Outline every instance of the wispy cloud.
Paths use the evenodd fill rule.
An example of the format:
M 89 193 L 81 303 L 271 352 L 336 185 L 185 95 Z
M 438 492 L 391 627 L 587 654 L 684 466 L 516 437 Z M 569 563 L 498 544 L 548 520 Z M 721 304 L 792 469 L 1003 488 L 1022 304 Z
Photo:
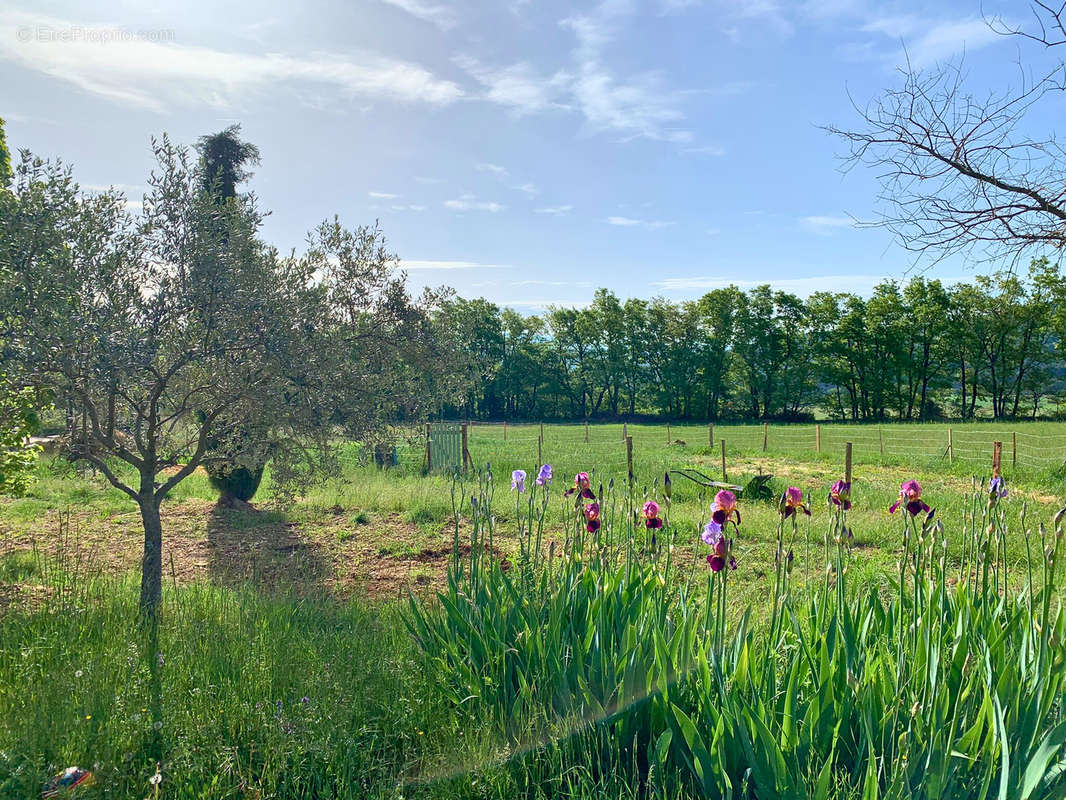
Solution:
M 860 27 L 861 32 L 893 40 L 890 50 L 873 42 L 853 43 L 845 50 L 854 60 L 861 60 L 863 56 L 884 60 L 893 66 L 908 61 L 913 67 L 923 68 L 966 52 L 972 52 L 1004 39 L 981 17 L 969 16 L 956 19 L 937 18 L 922 14 L 880 14 L 868 15 Z M 901 41 L 904 46 L 902 50 L 897 46 Z
M 445 201 L 443 205 L 447 208 L 458 211 L 483 211 L 495 213 L 505 210 L 506 206 L 493 201 L 479 201 L 475 195 L 466 193 L 457 198 Z
M 592 11 L 563 18 L 559 24 L 574 35 L 576 41 L 572 51 L 573 69 L 540 72 L 524 60 L 505 66 L 490 66 L 467 54 L 457 56 L 452 60 L 483 86 L 482 99 L 508 107 L 521 114 L 557 109 L 575 112 L 583 118 L 587 132 L 612 134 L 627 140 L 642 138 L 681 143 L 691 142 L 693 135 L 684 125 L 685 115 L 681 108 L 686 91 L 672 89 L 661 72 L 647 71 L 621 77 L 610 67 L 604 51 L 613 40 L 623 21 L 632 15 L 636 8 L 632 0 L 602 0 Z
M 515 190 L 531 196 L 537 195 L 538 191 L 535 185 L 527 182 L 513 187 Z
M 534 213 L 553 215 L 565 215 L 573 209 L 572 205 L 567 204 L 565 205 L 553 206 L 533 209 Z
M 414 179 L 417 182 L 424 184 L 431 185 L 442 184 L 446 182 L 444 179 L 432 177 L 420 176 L 415 176 Z
M 525 61 L 501 67 L 489 66 L 469 55 L 460 55 L 452 58 L 455 63 L 482 85 L 481 99 L 509 108 L 517 114 L 537 113 L 550 108 L 566 108 L 562 100 L 571 79 L 565 71 L 559 71 L 549 75 L 543 75 Z
M 855 226 L 855 219 L 845 216 L 815 215 L 811 216 L 802 217 L 800 221 L 805 227 L 815 232 L 823 234 L 827 234 L 834 230 L 846 228 L 850 228 Z
M 922 33 L 908 43 L 907 54 L 912 64 L 918 67 L 924 67 L 959 54 L 965 50 L 971 52 L 997 41 L 1001 41 L 1003 37 L 998 34 L 980 17 L 961 20 L 940 22 L 923 30 Z
M 396 199 L 400 195 L 392 193 L 376 191 L 368 191 L 368 196 L 379 199 Z
M 511 269 L 512 265 L 474 262 L 466 261 L 438 260 L 402 260 L 400 264 L 401 268 L 407 270 L 458 270 L 481 269 Z
M 505 177 L 509 176 L 509 172 L 505 167 L 491 163 L 479 163 L 474 166 L 478 171 L 490 173 L 499 177 Z
M 463 90 L 454 82 L 438 78 L 422 66 L 372 53 L 346 53 L 314 52 L 291 55 L 280 53 L 249 53 L 123 37 L 116 28 L 115 39 L 105 46 L 94 40 L 57 41 L 17 35 L 20 31 L 47 28 L 61 31 L 88 27 L 75 20 L 65 20 L 11 10 L 0 13 L 0 59 L 78 86 L 86 91 L 125 104 L 165 112 L 175 106 L 223 108 L 239 107 L 251 94 L 273 92 L 284 86 L 327 87 L 347 95 L 380 97 L 409 102 L 446 104 L 463 97 Z
M 605 220 L 609 225 L 624 227 L 640 227 L 648 229 L 658 229 L 677 225 L 676 221 L 648 220 L 633 218 L 622 216 L 610 216 Z
M 722 147 L 718 145 L 703 145 L 699 146 L 688 147 L 684 148 L 684 152 L 691 154 L 707 155 L 709 156 L 720 157 L 726 155 L 726 150 Z
M 426 206 L 415 204 L 395 204 L 390 206 L 391 210 L 396 211 L 411 211 L 420 212 L 426 210 Z
M 456 22 L 455 13 L 453 9 L 445 5 L 419 0 L 381 0 L 385 3 L 400 9 L 417 18 L 435 25 L 443 30 L 448 30 L 455 26 Z
M 590 14 L 570 16 L 559 23 L 573 32 L 577 41 L 573 56 L 577 65 L 577 73 L 571 85 L 572 99 L 591 129 L 616 133 L 626 138 L 644 138 L 676 142 L 691 142 L 692 133 L 680 126 L 685 117 L 679 107 L 680 95 L 666 86 L 660 74 L 649 71 L 622 79 L 617 78 L 606 63 L 603 51 L 613 38 L 619 20 L 632 13 L 634 6 L 626 0 L 604 0 Z
M 792 33 L 795 27 L 786 9 L 790 8 L 789 3 L 783 4 L 774 0 L 714 0 L 713 6 L 723 19 L 732 23 L 734 35 L 738 38 L 744 37 L 736 27 L 737 23 L 755 23 L 777 34 L 786 36 Z

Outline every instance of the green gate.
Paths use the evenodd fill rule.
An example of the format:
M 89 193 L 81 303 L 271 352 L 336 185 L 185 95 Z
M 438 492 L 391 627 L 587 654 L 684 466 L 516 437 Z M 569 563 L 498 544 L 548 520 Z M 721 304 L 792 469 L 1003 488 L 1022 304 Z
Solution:
M 463 467 L 463 426 L 459 423 L 431 423 L 429 427 L 429 466 L 432 471 L 454 471 Z

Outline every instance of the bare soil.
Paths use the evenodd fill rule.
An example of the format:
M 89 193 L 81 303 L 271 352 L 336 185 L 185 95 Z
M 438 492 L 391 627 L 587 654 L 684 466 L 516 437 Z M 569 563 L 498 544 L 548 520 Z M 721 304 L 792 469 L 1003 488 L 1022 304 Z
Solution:
M 437 532 L 412 524 L 397 513 L 367 520 L 367 514 L 334 507 L 300 521 L 291 521 L 274 512 L 229 510 L 203 500 L 188 500 L 163 507 L 165 579 L 181 584 L 205 580 L 225 585 L 253 584 L 260 589 L 299 594 L 324 590 L 335 595 L 380 598 L 405 596 L 408 592 L 431 593 L 443 586 L 453 551 L 452 523 L 443 524 Z M 0 557 L 19 551 L 35 552 L 79 570 L 118 574 L 138 569 L 143 548 L 143 535 L 139 516 L 135 511 L 106 514 L 75 510 L 67 513 L 50 512 L 28 523 L 0 523 Z M 33 588 L 0 585 L 0 609 L 5 605 L 3 593 L 24 592 Z M 469 545 L 460 546 L 461 555 L 469 555 Z

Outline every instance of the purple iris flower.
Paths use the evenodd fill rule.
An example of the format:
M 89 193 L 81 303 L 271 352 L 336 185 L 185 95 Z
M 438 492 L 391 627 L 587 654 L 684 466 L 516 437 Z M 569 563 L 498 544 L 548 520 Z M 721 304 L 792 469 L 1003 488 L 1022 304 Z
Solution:
M 543 464 L 541 467 L 535 482 L 537 486 L 545 486 L 550 485 L 553 476 L 551 464 Z
M 934 512 L 921 498 L 922 488 L 918 481 L 912 479 L 901 483 L 900 499 L 889 508 L 889 513 L 895 513 L 903 505 L 911 516 L 916 516 L 920 513 L 925 513 L 931 518 Z
M 704 527 L 701 537 L 704 542 L 708 545 L 714 547 L 722 537 L 723 533 L 723 529 L 721 525 L 713 520 L 710 520 Z
M 830 490 L 829 497 L 830 502 L 846 511 L 851 509 L 850 492 L 850 483 L 842 480 L 837 480 L 832 486 Z
M 512 480 L 511 489 L 516 490 L 522 494 L 525 490 L 526 472 L 523 470 L 515 470 L 512 474 Z

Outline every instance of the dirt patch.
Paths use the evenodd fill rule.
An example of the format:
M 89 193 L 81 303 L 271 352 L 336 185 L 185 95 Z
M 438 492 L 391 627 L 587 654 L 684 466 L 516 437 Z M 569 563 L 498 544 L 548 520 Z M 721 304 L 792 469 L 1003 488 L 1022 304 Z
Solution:
M 164 536 L 163 561 L 164 579 L 182 584 L 205 580 L 227 586 L 250 584 L 261 590 L 300 594 L 324 590 L 342 596 L 398 597 L 410 591 L 429 594 L 444 586 L 448 567 L 452 562 L 453 534 L 450 524 L 433 533 L 407 522 L 400 514 L 378 516 L 337 506 L 312 512 L 302 512 L 298 521 L 270 511 L 249 512 L 223 508 L 203 499 L 165 505 L 162 512 Z M 138 512 L 102 514 L 89 511 L 48 512 L 30 523 L 6 523 L 0 534 L 0 557 L 19 551 L 34 551 L 44 558 L 83 572 L 118 574 L 139 569 L 143 546 L 143 534 Z M 0 609 L 15 599 L 16 587 L 6 586 L 0 598 Z M 469 557 L 469 543 L 460 546 L 460 557 Z M 493 555 L 508 564 L 501 550 Z

